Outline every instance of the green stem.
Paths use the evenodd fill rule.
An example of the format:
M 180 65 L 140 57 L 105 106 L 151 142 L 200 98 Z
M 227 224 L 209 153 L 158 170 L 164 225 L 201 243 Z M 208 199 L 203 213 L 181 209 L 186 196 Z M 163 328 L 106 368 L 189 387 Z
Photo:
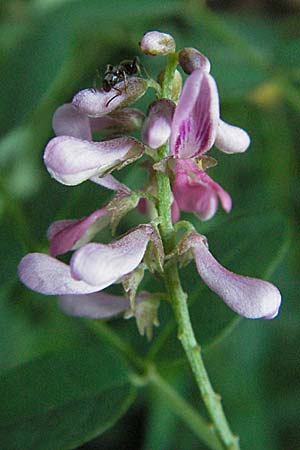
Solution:
M 211 419 L 213 423 L 213 430 L 219 439 L 224 449 L 231 450 L 239 450 L 238 438 L 232 434 L 230 429 L 221 404 L 220 396 L 215 393 L 208 377 L 201 354 L 201 350 L 196 340 L 191 323 L 187 303 L 187 297 L 182 289 L 178 272 L 177 263 L 174 261 L 165 267 L 164 277 L 167 291 L 171 300 L 178 328 L 178 335 L 193 373 L 201 395 Z M 160 230 L 162 239 L 166 253 L 169 253 L 175 243 L 175 235 L 171 218 L 171 189 L 169 180 L 166 174 L 159 172 L 157 173 L 158 195 L 158 210 L 161 221 L 160 226 Z M 166 68 L 162 90 L 163 93 L 167 93 L 167 98 L 172 98 L 171 93 L 172 79 L 170 74 L 175 72 L 174 64 L 174 60 L 170 57 Z M 163 146 L 160 150 L 160 154 L 161 158 L 165 157 L 168 152 L 167 146 Z M 169 83 L 169 87 L 165 86 L 166 81 Z
M 222 450 L 222 447 L 219 441 L 214 434 L 209 425 L 188 402 L 185 401 L 160 375 L 153 366 L 149 372 L 148 377 L 149 382 L 167 401 L 170 408 L 187 426 L 198 438 L 213 450 Z

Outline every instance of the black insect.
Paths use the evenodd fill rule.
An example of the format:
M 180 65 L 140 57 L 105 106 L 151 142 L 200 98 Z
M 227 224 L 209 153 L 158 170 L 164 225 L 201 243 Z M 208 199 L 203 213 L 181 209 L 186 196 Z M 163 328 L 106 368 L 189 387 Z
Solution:
M 132 76 L 139 75 L 141 74 L 141 65 L 138 57 L 136 56 L 131 60 L 125 60 L 114 66 L 110 64 L 107 65 L 102 82 L 102 87 L 105 92 L 108 92 L 113 89 L 118 93 L 110 99 L 105 106 L 108 106 L 110 102 L 123 93 L 121 90 L 115 87 L 116 84 L 124 80 L 124 88 L 126 93 L 127 85 L 127 79 Z

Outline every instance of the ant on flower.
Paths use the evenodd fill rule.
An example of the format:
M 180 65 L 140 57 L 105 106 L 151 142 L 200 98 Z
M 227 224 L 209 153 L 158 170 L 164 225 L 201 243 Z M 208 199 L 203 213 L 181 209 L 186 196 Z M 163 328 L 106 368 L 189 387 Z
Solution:
M 136 56 L 131 60 L 122 60 L 119 64 L 114 66 L 110 64 L 107 65 L 104 75 L 102 79 L 102 88 L 106 93 L 113 89 L 118 92 L 106 103 L 106 107 L 117 97 L 122 94 L 122 90 L 115 86 L 118 82 L 124 81 L 124 87 L 125 93 L 127 88 L 127 79 L 130 77 L 141 74 L 141 70 L 143 67 L 141 64 L 138 56 Z M 98 69 L 97 71 L 97 78 L 101 78 Z

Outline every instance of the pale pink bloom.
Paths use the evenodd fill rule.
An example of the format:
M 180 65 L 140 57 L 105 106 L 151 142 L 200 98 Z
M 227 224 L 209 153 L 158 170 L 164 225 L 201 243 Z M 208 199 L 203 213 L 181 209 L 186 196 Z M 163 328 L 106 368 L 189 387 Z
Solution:
M 240 315 L 247 318 L 256 319 L 260 318 L 271 319 L 277 316 L 281 302 L 281 295 L 278 289 L 272 284 L 263 280 L 246 276 L 236 274 L 226 269 L 213 257 L 208 248 L 207 243 L 204 237 L 197 234 L 190 235 L 189 244 L 192 249 L 199 274 L 202 279 L 212 291 L 216 293 L 230 308 Z
M 59 136 L 50 140 L 44 152 L 44 162 L 51 176 L 63 184 L 68 185 L 76 185 L 92 177 L 97 176 L 101 177 L 116 169 L 119 169 L 136 160 L 142 156 L 144 152 L 144 148 L 143 144 L 133 137 L 124 136 L 98 142 L 93 142 L 76 138 L 71 136 Z
M 232 204 L 230 195 L 218 184 L 211 179 L 204 171 L 200 169 L 194 161 L 190 159 L 183 160 L 177 159 L 175 165 L 175 178 L 172 186 L 172 190 L 176 204 L 179 209 L 185 212 L 192 212 L 198 215 L 201 220 L 209 220 L 215 213 L 218 206 L 218 201 L 219 199 L 225 212 L 230 212 Z M 174 210 L 176 206 L 173 206 Z
M 32 253 L 25 256 L 21 261 L 18 269 L 20 279 L 26 286 L 35 291 L 48 295 L 53 295 L 86 294 L 99 291 L 121 280 L 123 276 L 129 274 L 141 263 L 150 240 L 156 241 L 158 239 L 152 226 L 144 224 L 139 226 L 119 239 L 109 244 L 86 244 L 74 253 L 69 266 L 51 256 L 39 253 Z
M 83 317 L 94 319 L 106 319 L 127 311 L 130 309 L 130 300 L 125 297 L 108 294 L 105 292 L 100 291 L 100 292 L 82 295 L 66 295 L 60 296 L 58 300 L 60 308 L 67 314 L 72 316 Z M 136 295 L 135 302 L 137 304 L 146 299 L 144 294 Z

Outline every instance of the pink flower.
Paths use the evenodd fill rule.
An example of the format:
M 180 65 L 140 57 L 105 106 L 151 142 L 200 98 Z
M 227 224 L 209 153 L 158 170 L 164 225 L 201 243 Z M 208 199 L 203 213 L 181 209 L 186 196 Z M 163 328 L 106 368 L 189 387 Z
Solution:
M 21 261 L 18 268 L 21 281 L 28 287 L 33 290 L 46 295 L 79 295 L 91 293 L 99 291 L 122 279 L 123 276 L 128 274 L 134 270 L 142 261 L 149 242 L 154 241 L 158 249 L 158 236 L 152 226 L 144 224 L 139 226 L 121 238 L 109 244 L 92 243 L 83 246 L 76 251 L 73 255 L 70 262 L 70 266 L 58 260 L 51 256 L 39 253 L 32 253 L 25 256 Z
M 209 150 L 215 144 L 222 151 L 226 153 L 231 153 L 244 152 L 248 147 L 250 143 L 250 139 L 247 133 L 243 130 L 237 127 L 227 124 L 220 119 L 219 102 L 217 87 L 214 79 L 208 72 L 201 69 L 196 69 L 189 76 L 185 83 L 174 114 L 171 130 L 170 141 L 171 154 L 176 158 L 184 159 L 188 159 L 200 156 Z
M 204 171 L 200 169 L 194 161 L 190 159 L 177 159 L 175 165 L 175 177 L 172 188 L 173 195 L 179 209 L 186 212 L 193 212 L 197 214 L 201 220 L 208 220 L 214 215 L 217 209 L 219 199 L 225 212 L 230 212 L 232 203 L 229 194 L 218 184 L 211 179 Z
M 52 124 L 57 137 L 50 140 L 44 151 L 44 163 L 51 176 L 61 183 L 67 185 L 76 185 L 89 179 L 93 181 L 99 177 L 103 178 L 113 170 L 118 170 L 141 157 L 144 152 L 144 145 L 136 139 L 128 136 L 116 137 L 98 142 L 92 142 L 92 132 L 109 129 L 120 131 L 137 129 L 141 126 L 144 115 L 137 110 L 128 108 L 110 114 L 97 118 L 90 118 L 87 113 L 71 104 L 64 104 L 55 111 Z
M 281 295 L 279 291 L 273 284 L 259 279 L 236 274 L 224 268 L 213 256 L 209 251 L 206 239 L 198 234 L 195 233 L 190 235 L 188 244 L 193 253 L 199 275 L 208 287 L 214 292 L 233 310 L 240 315 L 248 318 L 255 319 L 260 318 L 271 319 L 277 316 L 281 302 Z

